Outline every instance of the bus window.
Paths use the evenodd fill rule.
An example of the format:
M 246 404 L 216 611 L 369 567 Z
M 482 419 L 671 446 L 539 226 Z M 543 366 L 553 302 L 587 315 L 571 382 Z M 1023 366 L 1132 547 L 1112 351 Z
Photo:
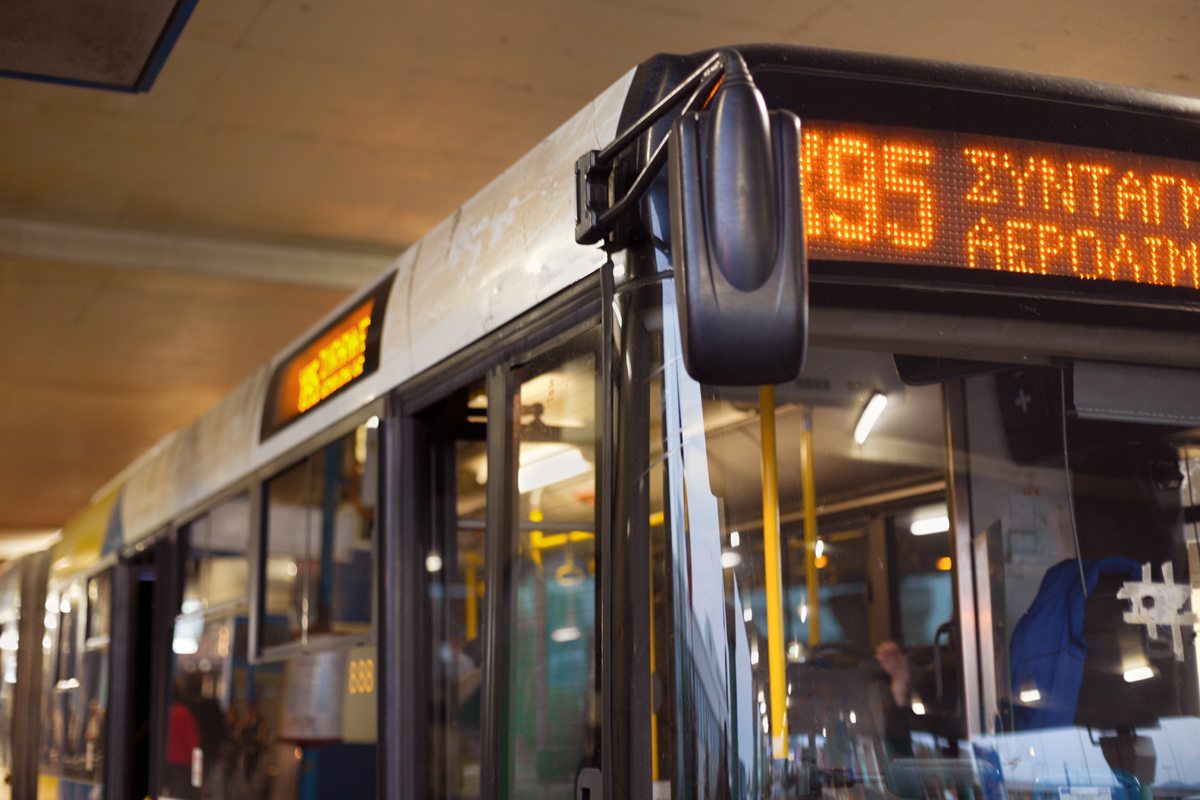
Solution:
M 585 336 L 514 373 L 518 383 L 512 396 L 513 456 L 517 474 L 509 476 L 513 515 L 505 532 L 509 557 L 507 607 L 503 610 L 508 658 L 501 745 L 507 797 L 574 797 L 576 777 L 583 767 L 598 766 L 599 696 L 597 602 L 597 514 L 596 503 L 597 337 Z
M 1075 364 L 1066 369 L 987 365 L 944 384 L 905 385 L 890 354 L 814 349 L 800 380 L 771 390 L 703 387 L 666 367 L 679 389 L 664 400 L 664 550 L 674 565 L 670 597 L 655 597 L 655 614 L 673 618 L 676 766 L 667 776 L 671 796 L 793 796 L 846 788 L 911 797 L 1092 796 L 1120 800 L 1178 796 L 1178 787 L 1200 785 L 1194 754 L 1200 744 L 1200 696 L 1195 607 L 1200 579 L 1200 416 L 1163 399 L 1164 388 L 1200 390 L 1200 376 L 1171 371 L 1158 386 L 1146 370 L 1124 377 L 1122 367 Z
M 305 459 L 270 480 L 266 487 L 267 520 L 263 642 L 267 646 L 300 640 L 307 629 L 306 600 L 307 565 L 313 522 L 311 509 L 313 494 L 312 459 Z
M 1200 583 L 1200 540 L 1197 536 L 1200 468 L 1200 435 L 1195 415 L 1163 414 L 1155 407 L 1168 400 L 1143 373 L 1122 376 L 1120 367 L 1109 367 L 1121 388 L 1116 397 L 1096 394 L 1080 376 L 1090 368 L 1079 364 L 1066 372 L 1048 368 L 1009 369 L 967 381 L 966 409 L 970 447 L 970 502 L 981 619 L 992 620 L 982 631 L 980 677 L 983 712 L 981 741 L 1003 766 L 1009 791 L 1086 792 L 1118 798 L 1175 794 L 1174 786 L 1200 786 L 1195 754 L 1200 751 L 1200 675 L 1197 668 L 1196 605 Z M 1200 387 L 1200 376 L 1174 371 L 1170 384 Z
M 946 440 L 941 386 L 905 386 L 888 353 L 813 350 L 799 380 L 771 390 L 699 387 L 679 371 L 677 400 L 668 395 L 663 426 L 670 559 L 675 562 L 671 606 L 656 605 L 655 614 L 675 615 L 674 658 L 683 695 L 674 699 L 678 723 L 694 731 L 678 755 L 671 796 L 809 796 L 838 787 L 908 795 L 903 767 L 915 759 L 957 762 L 964 725 L 958 613 L 953 594 L 950 532 L 946 509 Z
M 106 571 L 91 578 L 87 581 L 87 594 L 88 598 L 86 639 L 90 647 L 94 643 L 108 638 L 111 612 L 111 573 Z
M 483 684 L 483 639 L 485 588 L 485 534 L 487 503 L 487 393 L 482 381 L 458 392 L 422 415 L 425 430 L 430 507 L 430 539 L 424 543 L 429 612 L 431 689 L 429 697 L 429 794 L 441 798 L 479 798 L 481 788 Z
M 64 589 L 59 602 L 59 623 L 56 679 L 52 689 L 55 730 L 55 753 L 58 759 L 59 775 L 82 778 L 84 757 L 84 731 L 86 727 L 86 708 L 82 688 L 81 652 L 82 647 L 81 624 L 86 610 L 82 588 L 77 582 Z
M 951 574 L 953 563 L 948 507 L 943 501 L 907 509 L 891 518 L 894 526 L 888 537 L 894 548 L 889 554 L 891 599 L 895 640 L 906 648 L 931 647 L 937 644 L 942 626 L 952 619 L 955 605 L 953 580 Z
M 261 646 L 263 663 L 247 667 L 243 684 L 234 684 L 232 705 L 245 711 L 233 731 L 244 796 L 268 797 L 371 797 L 375 793 L 377 726 L 377 653 L 371 638 L 374 613 L 374 550 L 378 513 L 378 417 L 365 411 L 356 426 L 266 482 L 264 489 L 265 551 Z
M 186 555 L 184 561 L 184 589 L 182 611 L 186 613 L 225 605 L 245 602 L 248 574 L 246 551 L 249 540 L 250 509 L 248 495 L 241 494 L 219 505 L 184 527 Z
M 49 684 L 45 696 L 47 701 L 42 741 L 42 769 L 63 779 L 90 784 L 101 783 L 104 773 L 104 743 L 109 683 L 109 643 L 106 633 L 87 638 L 89 624 L 105 631 L 107 623 L 93 622 L 89 606 L 90 591 L 79 581 L 64 587 L 60 593 L 49 592 L 46 605 L 46 636 L 43 642 L 43 655 L 54 659 L 45 662 Z M 101 605 L 107 599 L 107 589 L 99 588 L 110 580 L 110 573 L 104 572 L 87 583 L 96 589 L 95 614 L 107 613 Z
M 376 525 L 377 465 L 377 417 L 370 417 L 351 432 L 327 444 L 308 457 L 268 481 L 265 492 L 267 510 L 264 644 L 268 646 L 293 642 L 307 642 L 316 636 L 370 634 L 373 611 L 373 544 Z
M 77 741 L 78 752 L 82 755 L 80 775 L 93 782 L 102 782 L 105 772 L 107 748 L 105 742 L 107 731 L 106 722 L 109 695 L 111 594 L 112 570 L 108 569 L 86 581 L 86 618 L 85 643 L 82 655 L 82 687 L 83 716 L 81 741 Z

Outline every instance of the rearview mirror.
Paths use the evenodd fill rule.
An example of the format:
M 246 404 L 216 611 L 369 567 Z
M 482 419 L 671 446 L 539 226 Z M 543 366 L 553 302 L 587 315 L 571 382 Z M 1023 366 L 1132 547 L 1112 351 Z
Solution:
M 807 273 L 801 209 L 799 118 L 786 110 L 769 113 L 739 53 L 724 51 L 725 75 L 711 108 L 685 114 L 674 122 L 669 141 L 671 244 L 685 364 L 689 374 L 700 382 L 730 385 L 777 384 L 795 379 L 803 364 L 807 332 Z

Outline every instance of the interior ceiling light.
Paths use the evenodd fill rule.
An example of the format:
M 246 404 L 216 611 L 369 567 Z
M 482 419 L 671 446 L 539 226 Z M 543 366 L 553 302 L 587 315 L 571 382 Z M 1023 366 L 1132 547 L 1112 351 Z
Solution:
M 592 467 L 577 447 L 561 444 L 529 444 L 522 447 L 520 468 L 518 475 L 518 490 L 523 494 L 577 477 L 589 471 Z
M 950 524 L 948 515 L 935 516 L 917 519 L 911 523 L 910 528 L 912 535 L 917 536 L 922 536 L 948 532 L 950 528 Z
M 1123 675 L 1125 682 L 1132 683 L 1147 680 L 1154 677 L 1154 671 L 1149 665 L 1143 665 L 1125 671 Z
M 726 551 L 721 554 L 720 561 L 722 567 L 726 569 L 731 569 L 735 568 L 741 564 L 742 560 L 741 556 L 737 553 L 732 551 Z
M 881 392 L 874 392 L 863 409 L 854 430 L 854 438 L 856 443 L 860 445 L 864 444 L 883 412 L 888 402 L 887 395 Z
M 195 655 L 199 650 L 199 641 L 193 637 L 183 636 L 176 636 L 173 638 L 172 649 L 173 653 L 180 655 Z
M 581 638 L 581 631 L 576 625 L 568 625 L 555 629 L 551 634 L 551 639 L 557 643 L 566 643 L 575 641 Z

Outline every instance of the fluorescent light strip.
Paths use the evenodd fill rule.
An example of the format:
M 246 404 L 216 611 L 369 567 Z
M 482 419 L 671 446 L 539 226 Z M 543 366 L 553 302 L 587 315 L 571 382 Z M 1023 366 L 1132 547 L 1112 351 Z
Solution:
M 1147 680 L 1154 677 L 1154 671 L 1149 665 L 1143 665 L 1125 671 L 1123 675 L 1125 682 L 1132 683 Z
M 921 536 L 948 532 L 950 528 L 950 524 L 948 515 L 917 519 L 912 522 L 910 528 L 912 535 L 917 536 Z
M 854 431 L 854 438 L 857 444 L 861 445 L 865 443 L 884 410 L 888 401 L 887 395 L 881 392 L 875 392 L 869 399 L 860 416 Z
M 591 468 L 591 464 L 585 459 L 579 449 L 571 446 L 552 445 L 534 454 L 529 463 L 521 463 L 518 474 L 518 490 L 522 494 L 572 479 L 587 473 Z

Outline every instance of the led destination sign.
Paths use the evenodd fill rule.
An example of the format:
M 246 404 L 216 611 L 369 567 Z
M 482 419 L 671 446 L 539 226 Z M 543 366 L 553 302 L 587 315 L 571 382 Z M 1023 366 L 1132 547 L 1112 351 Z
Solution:
M 294 410 L 303 413 L 364 373 L 367 337 L 372 321 L 373 299 L 370 299 L 351 312 L 344 321 L 304 351 L 299 359 L 293 360 L 291 372 L 296 376 L 284 386 L 295 392 Z
M 1053 144 L 961 134 L 807 121 L 803 128 L 802 171 L 805 227 L 810 258 L 903 263 L 1200 289 L 1200 167 L 1189 162 Z
M 378 365 L 380 330 L 387 294 L 391 281 L 391 277 L 346 312 L 335 319 L 275 367 L 269 388 L 263 428 L 264 436 L 268 436 L 316 407 L 345 388 L 373 372 Z

